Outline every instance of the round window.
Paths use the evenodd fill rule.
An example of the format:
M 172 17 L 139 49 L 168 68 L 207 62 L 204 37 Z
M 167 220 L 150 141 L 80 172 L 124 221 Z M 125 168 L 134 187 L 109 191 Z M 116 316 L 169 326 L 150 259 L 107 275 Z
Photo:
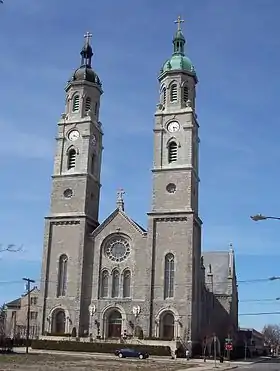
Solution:
M 170 193 L 175 193 L 176 191 L 176 185 L 173 183 L 169 183 L 166 187 L 167 192 Z
M 130 253 L 130 247 L 128 241 L 123 238 L 119 237 L 111 240 L 108 243 L 105 247 L 105 255 L 111 260 L 116 262 L 120 262 L 126 259 Z
M 71 198 L 73 196 L 73 192 L 72 189 L 69 188 L 67 189 L 63 192 L 64 197 L 67 198 Z

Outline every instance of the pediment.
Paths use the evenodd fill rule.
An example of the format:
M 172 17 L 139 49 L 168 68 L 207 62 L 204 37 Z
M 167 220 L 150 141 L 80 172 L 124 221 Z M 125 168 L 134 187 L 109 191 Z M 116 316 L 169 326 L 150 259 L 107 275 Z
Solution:
M 117 229 L 119 224 L 119 228 L 122 229 L 125 225 L 127 222 L 128 227 L 132 228 L 142 235 L 146 235 L 147 231 L 132 219 L 124 212 L 121 210 L 117 208 L 92 232 L 91 237 L 95 237 L 101 233 L 108 225 L 117 221 L 116 225 Z

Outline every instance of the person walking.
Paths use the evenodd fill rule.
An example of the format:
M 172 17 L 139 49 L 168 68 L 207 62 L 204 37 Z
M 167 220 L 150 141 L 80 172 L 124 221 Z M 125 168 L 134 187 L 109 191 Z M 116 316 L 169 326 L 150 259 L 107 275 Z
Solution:
M 189 360 L 190 358 L 190 354 L 189 349 L 186 349 L 186 359 Z

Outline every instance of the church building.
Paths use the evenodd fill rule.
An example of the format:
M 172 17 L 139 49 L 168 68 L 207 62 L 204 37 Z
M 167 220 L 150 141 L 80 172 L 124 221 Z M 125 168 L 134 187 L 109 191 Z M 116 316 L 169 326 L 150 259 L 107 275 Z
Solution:
M 233 251 L 206 253 L 204 258 L 201 249 L 201 232 L 202 222 L 199 216 L 199 126 L 196 110 L 196 87 L 198 80 L 196 71 L 191 61 L 185 53 L 185 39 L 181 26 L 180 16 L 177 21 L 177 29 L 173 38 L 173 52 L 159 71 L 159 99 L 155 109 L 154 124 L 150 134 L 154 136 L 154 150 L 152 172 L 152 201 L 147 217 L 147 228 L 139 225 L 125 210 L 122 189 L 117 192 L 116 207 L 104 221 L 99 221 L 99 202 L 100 198 L 103 137 L 106 133 L 106 124 L 102 125 L 100 121 L 102 110 L 101 98 L 103 91 L 101 80 L 92 66 L 91 35 L 87 32 L 81 54 L 81 64 L 67 83 L 65 111 L 58 122 L 52 186 L 50 211 L 45 220 L 45 229 L 40 296 L 40 336 L 55 335 L 104 339 L 126 338 L 172 340 L 196 343 L 216 332 L 221 338 L 237 328 L 238 300 Z

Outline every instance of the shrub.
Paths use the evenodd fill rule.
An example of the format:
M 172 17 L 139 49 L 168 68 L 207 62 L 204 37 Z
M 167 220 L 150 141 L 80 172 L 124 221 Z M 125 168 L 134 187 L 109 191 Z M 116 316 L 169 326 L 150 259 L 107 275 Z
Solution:
M 113 353 L 116 349 L 121 348 L 132 348 L 136 350 L 148 352 L 150 355 L 165 356 L 170 356 L 171 354 L 170 347 L 164 346 L 157 346 L 134 344 L 122 344 L 106 343 L 82 342 L 64 341 L 42 340 L 33 340 L 31 345 L 33 349 L 55 350 L 64 351 L 86 352 L 107 353 Z

